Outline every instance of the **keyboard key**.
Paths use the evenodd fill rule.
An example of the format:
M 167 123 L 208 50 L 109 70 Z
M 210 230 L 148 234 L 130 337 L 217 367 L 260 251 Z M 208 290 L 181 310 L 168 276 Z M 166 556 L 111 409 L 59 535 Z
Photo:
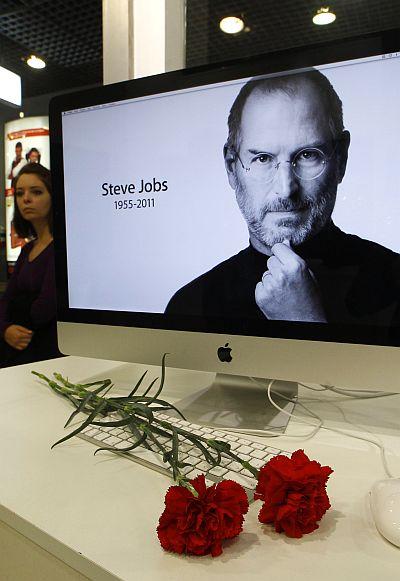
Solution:
M 207 472 L 211 467 L 211 465 L 206 462 L 202 460 L 197 464 L 196 468 L 204 472 Z
M 109 433 L 99 432 L 96 436 L 96 440 L 102 441 L 101 442 L 109 437 Z
M 266 462 L 266 460 L 260 459 L 253 459 L 253 457 L 250 461 L 251 465 L 257 469 L 263 467 Z
M 231 463 L 229 467 L 230 469 L 230 471 L 240 472 L 242 468 L 242 464 L 241 464 L 238 462 L 235 461 Z
M 190 479 L 193 479 L 200 475 L 204 474 L 204 472 L 203 471 L 198 469 L 199 468 L 193 468 L 191 471 L 186 474 L 186 477 Z
M 192 431 L 191 429 L 191 433 L 195 434 L 196 435 L 203 436 L 203 432 L 201 430 L 197 429 L 193 429 Z
M 234 472 L 228 472 L 224 475 L 224 479 L 227 480 L 229 479 L 234 481 L 249 489 L 254 489 L 256 486 L 256 482 L 255 478 L 251 477 L 245 476 L 242 474 Z
M 181 460 L 183 461 L 181 462 L 187 463 L 193 466 L 195 466 L 201 462 L 200 458 L 190 455 L 186 458 Z
M 265 445 L 257 442 L 252 442 L 252 446 L 254 449 L 265 450 Z
M 94 429 L 85 429 L 84 432 L 87 436 L 92 437 L 93 437 L 99 432 L 98 430 L 93 428 Z
M 192 445 L 188 443 L 182 443 L 179 447 L 180 452 L 181 454 L 189 452 L 192 448 Z
M 268 446 L 268 447 L 264 448 L 270 453 L 276 455 L 280 454 L 282 451 L 276 448 Z
M 192 471 L 194 467 L 191 465 L 189 465 L 182 468 L 180 468 L 181 473 L 185 475 L 187 475 Z
M 127 447 L 127 442 L 125 441 L 119 441 L 113 446 L 117 449 L 123 449 Z
M 253 450 L 250 446 L 242 445 L 236 450 L 237 454 L 249 454 L 253 452 Z
M 116 444 L 121 442 L 121 439 L 116 437 L 117 436 L 110 436 L 102 441 L 104 442 L 102 443 L 109 445 L 109 446 L 113 446 Z
M 226 435 L 222 432 L 216 430 L 212 430 L 214 440 L 219 438 L 224 439 Z
M 209 469 L 208 474 L 210 474 L 221 477 L 225 475 L 228 471 L 227 469 L 220 466 L 215 466 L 210 470 Z
M 202 456 L 203 454 L 202 452 L 199 448 L 195 447 L 194 447 L 191 452 L 191 455 L 198 457 Z
M 256 458 L 261 459 L 270 456 L 270 454 L 264 450 L 252 450 L 250 455 L 251 455 L 252 458 Z
M 248 454 L 241 453 L 239 454 L 238 454 L 242 460 L 249 461 L 251 460 L 251 456 Z
M 229 433 L 225 434 L 223 439 L 224 439 L 230 442 L 236 442 L 238 439 L 238 437 L 232 434 L 227 434 Z

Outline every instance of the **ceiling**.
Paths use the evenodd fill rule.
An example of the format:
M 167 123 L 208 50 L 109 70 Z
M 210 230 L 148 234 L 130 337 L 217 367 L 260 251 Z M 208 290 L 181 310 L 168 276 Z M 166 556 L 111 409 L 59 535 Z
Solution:
M 194 65 L 274 51 L 286 48 L 298 47 L 348 37 L 361 35 L 370 32 L 400 27 L 400 0 L 211 0 L 207 2 L 200 0 L 187 0 L 187 65 Z M 249 31 L 236 35 L 227 35 L 219 30 L 219 22 L 221 18 L 229 15 L 241 15 Z M 321 6 L 329 6 L 337 17 L 335 22 L 326 26 L 313 25 L 312 18 Z
M 101 83 L 102 79 L 102 0 L 0 0 L 0 64 L 20 75 L 22 79 L 22 93 L 24 98 L 65 90 L 80 86 Z M 24 59 L 32 53 L 45 58 L 47 65 L 45 69 L 35 70 L 27 66 Z
M 200 0 L 187 0 L 187 65 L 192 66 L 276 50 L 281 48 L 307 45 L 400 26 L 400 0 Z M 102 0 L 0 0 L 0 64 L 22 76 L 23 98 L 68 90 L 85 85 L 100 84 L 102 80 Z M 242 15 L 248 31 L 235 36 L 223 34 L 218 27 L 219 20 L 225 15 Z M 312 24 L 312 17 L 320 6 L 328 3 L 337 16 L 336 22 L 328 26 L 319 27 Z M 32 53 L 42 57 L 48 62 L 44 70 L 31 70 L 23 60 Z

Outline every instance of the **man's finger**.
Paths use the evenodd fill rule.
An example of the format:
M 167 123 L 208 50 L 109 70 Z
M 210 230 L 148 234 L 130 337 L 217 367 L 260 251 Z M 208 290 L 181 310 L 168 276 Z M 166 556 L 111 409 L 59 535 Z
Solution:
M 273 255 L 268 259 L 267 263 L 268 269 L 271 273 L 272 275 L 277 274 L 277 273 L 282 271 L 282 264 L 277 257 Z
M 299 259 L 298 255 L 288 246 L 282 242 L 283 243 L 277 243 L 271 248 L 273 255 L 277 257 L 281 263 L 285 264 L 294 260 L 298 261 Z

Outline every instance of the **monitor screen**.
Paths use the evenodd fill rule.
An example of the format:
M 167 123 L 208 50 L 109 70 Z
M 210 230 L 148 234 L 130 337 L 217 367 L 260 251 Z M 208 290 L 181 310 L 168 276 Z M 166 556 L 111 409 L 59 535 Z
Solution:
M 332 46 L 265 56 L 219 67 L 193 69 L 127 82 L 54 100 L 51 110 L 53 168 L 59 168 L 54 180 L 59 199 L 55 201 L 60 228 L 56 236 L 60 320 L 65 322 L 216 334 L 229 339 L 233 337 L 272 338 L 392 346 L 399 343 L 400 235 L 398 226 L 400 214 L 400 154 L 397 142 L 400 131 L 400 50 L 396 53 L 397 32 Z

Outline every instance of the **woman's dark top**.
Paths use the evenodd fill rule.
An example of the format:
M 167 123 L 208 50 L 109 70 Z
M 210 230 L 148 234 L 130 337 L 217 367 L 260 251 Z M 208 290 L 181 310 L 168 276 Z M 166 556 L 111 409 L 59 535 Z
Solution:
M 0 301 L 0 367 L 7 367 L 61 356 L 57 344 L 56 315 L 56 296 L 54 258 L 54 245 L 52 241 L 34 260 L 29 261 L 29 254 L 34 246 L 32 241 L 23 247 L 5 292 Z M 5 329 L 12 324 L 21 325 L 33 331 L 33 337 L 27 348 L 21 351 L 14 349 L 5 342 L 4 337 Z

